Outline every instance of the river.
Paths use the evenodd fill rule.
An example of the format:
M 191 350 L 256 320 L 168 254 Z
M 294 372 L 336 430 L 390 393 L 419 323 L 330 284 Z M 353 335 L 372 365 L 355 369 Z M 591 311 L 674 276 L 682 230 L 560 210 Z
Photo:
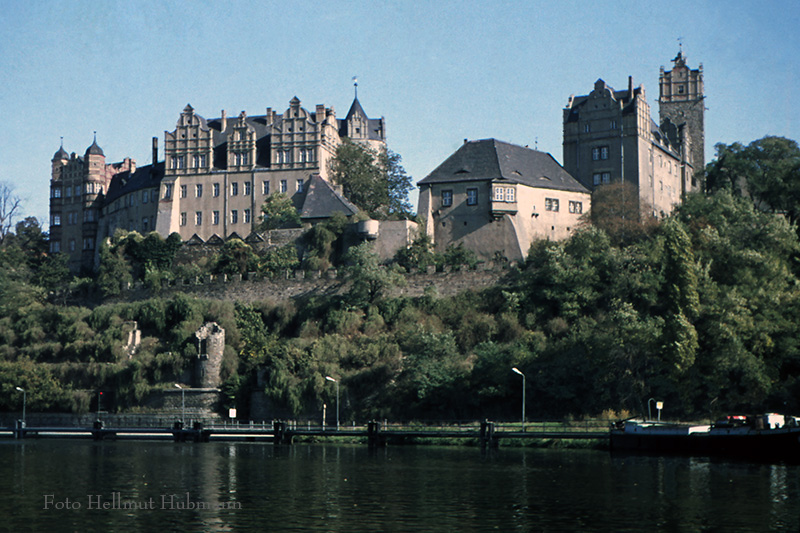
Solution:
M 238 442 L 185 443 L 134 441 L 102 442 L 56 439 L 50 440 L 0 441 L 0 475 L 4 495 L 0 501 L 0 527 L 12 531 L 368 531 L 755 531 L 800 529 L 800 466 L 759 464 L 700 458 L 617 455 L 597 450 L 499 448 L 485 453 L 470 447 L 392 446 L 371 451 L 364 445 L 299 444 L 277 447 L 270 444 Z

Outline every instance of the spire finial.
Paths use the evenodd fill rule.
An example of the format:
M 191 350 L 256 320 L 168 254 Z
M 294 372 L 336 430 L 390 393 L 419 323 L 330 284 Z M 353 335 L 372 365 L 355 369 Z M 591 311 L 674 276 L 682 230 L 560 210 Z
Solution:
M 96 131 L 93 132 L 94 136 L 94 143 L 96 143 Z
M 358 81 L 357 76 L 353 76 L 352 80 L 354 83 L 354 87 L 355 99 L 357 99 L 357 95 Z
M 63 148 L 63 141 L 64 137 L 62 135 L 60 138 L 60 143 L 62 150 Z

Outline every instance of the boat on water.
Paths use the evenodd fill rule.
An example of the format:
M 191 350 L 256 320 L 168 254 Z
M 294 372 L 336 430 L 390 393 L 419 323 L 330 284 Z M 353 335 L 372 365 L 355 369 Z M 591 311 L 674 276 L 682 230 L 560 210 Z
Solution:
M 679 424 L 635 419 L 619 421 L 610 429 L 610 442 L 612 451 L 624 451 L 737 457 L 767 461 L 779 461 L 800 462 L 800 419 L 792 416 L 771 413 L 766 415 L 750 416 L 734 415 L 725 417 L 712 424 L 704 425 Z

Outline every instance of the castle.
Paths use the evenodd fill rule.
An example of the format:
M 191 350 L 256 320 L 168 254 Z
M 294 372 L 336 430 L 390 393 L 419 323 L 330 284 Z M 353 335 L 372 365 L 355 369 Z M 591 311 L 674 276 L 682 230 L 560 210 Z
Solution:
M 174 130 L 164 132 L 164 161 L 159 161 L 157 137 L 152 140 L 152 164 L 138 168 L 131 158 L 109 165 L 95 139 L 82 157 L 67 153 L 62 146 L 52 158 L 50 202 L 50 251 L 67 253 L 72 271 L 89 270 L 96 264 L 98 244 L 119 228 L 144 233 L 155 230 L 164 237 L 176 231 L 186 243 L 220 243 L 229 238 L 252 236 L 258 224 L 261 205 L 269 195 L 278 192 L 290 195 L 304 222 L 313 222 L 341 212 L 351 216 L 357 209 L 328 181 L 328 167 L 339 143 L 346 138 L 379 149 L 385 149 L 385 120 L 367 117 L 356 95 L 345 118 L 337 119 L 334 109 L 319 105 L 310 113 L 295 96 L 281 115 L 267 107 L 265 115 L 228 117 L 223 110 L 219 118 L 205 119 L 188 104 L 180 115 Z M 493 139 L 467 142 L 419 183 L 420 197 L 418 212 L 438 252 L 460 243 L 486 260 L 499 256 L 523 260 L 531 243 L 539 239 L 559 240 L 568 237 L 591 207 L 591 191 L 610 183 L 632 184 L 638 192 L 640 211 L 656 217 L 669 214 L 688 192 L 698 189 L 696 174 L 704 169 L 704 92 L 702 66 L 690 70 L 681 51 L 669 71 L 660 67 L 659 123 L 653 121 L 643 86 L 634 88 L 631 77 L 625 90 L 615 90 L 600 78 L 588 95 L 570 97 L 563 111 L 563 167 L 548 154 Z M 402 239 L 392 244 L 393 249 L 407 241 L 411 230 L 404 226 Z
M 632 78 L 628 80 L 628 89 L 616 91 L 601 79 L 596 81 L 592 92 L 583 96 L 571 96 L 563 113 L 563 167 L 589 190 L 611 183 L 630 183 L 638 190 L 640 206 L 650 206 L 654 216 L 668 215 L 685 194 L 698 188 L 695 174 L 704 169 L 704 97 L 702 65 L 696 71 L 688 68 L 683 54 L 679 52 L 670 71 L 660 70 L 659 125 L 653 121 L 643 87 L 634 88 Z
M 461 244 L 486 260 L 501 255 L 512 260 L 524 260 L 532 242 L 539 239 L 561 240 L 574 232 L 591 206 L 591 192 L 607 184 L 630 183 L 638 192 L 638 204 L 642 215 L 658 217 L 669 214 L 687 193 L 699 187 L 694 173 L 704 168 L 704 114 L 702 65 L 698 70 L 690 70 L 680 52 L 670 72 L 661 67 L 659 105 L 660 125 L 653 120 L 643 87 L 634 88 L 631 77 L 626 90 L 616 91 L 602 80 L 597 80 L 590 94 L 571 98 L 563 112 L 563 168 L 548 154 L 493 139 L 467 142 L 420 182 L 419 214 L 425 219 L 425 230 L 439 252 L 454 244 Z
M 278 192 L 290 195 L 303 220 L 318 220 L 339 211 L 349 215 L 357 211 L 328 181 L 328 164 L 344 137 L 376 149 L 385 149 L 385 123 L 383 118 L 368 118 L 356 96 L 345 118 L 337 119 L 334 108 L 317 105 L 313 113 L 302 107 L 299 99 L 294 97 L 281 115 L 267 107 L 265 115 L 249 116 L 243 111 L 235 118 L 228 118 L 223 110 L 219 118 L 209 120 L 201 116 L 189 105 L 184 108 L 173 131 L 164 132 L 164 161 L 159 161 L 157 137 L 152 140 L 152 164 L 138 168 L 133 160 L 127 158 L 121 163 L 106 163 L 105 155 L 95 140 L 82 157 L 67 153 L 62 146 L 52 158 L 50 197 L 50 251 L 67 253 L 72 271 L 89 270 L 95 265 L 98 245 L 118 228 L 144 233 L 156 231 L 165 237 L 176 231 L 184 241 L 206 242 L 250 235 L 259 223 L 260 209 L 268 195 Z

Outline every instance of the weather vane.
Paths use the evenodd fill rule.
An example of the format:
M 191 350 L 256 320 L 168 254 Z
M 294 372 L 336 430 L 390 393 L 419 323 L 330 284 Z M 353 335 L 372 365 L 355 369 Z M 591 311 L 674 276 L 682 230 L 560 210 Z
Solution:
M 353 76 L 352 80 L 354 84 L 355 96 L 356 100 L 357 98 L 357 93 L 358 81 L 357 76 Z

